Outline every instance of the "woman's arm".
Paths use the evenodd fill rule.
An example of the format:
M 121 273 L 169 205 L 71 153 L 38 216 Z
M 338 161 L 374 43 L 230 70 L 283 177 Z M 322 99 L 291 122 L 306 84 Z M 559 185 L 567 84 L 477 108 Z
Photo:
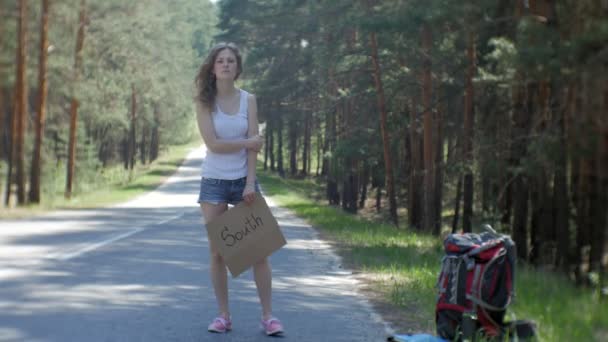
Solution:
M 214 130 L 210 111 L 198 101 L 196 101 L 197 117 L 197 121 L 200 134 L 209 150 L 216 153 L 233 153 L 245 148 L 249 150 L 259 150 L 263 143 L 262 138 L 256 135 L 254 136 L 250 136 L 246 139 L 230 140 L 217 139 L 216 134 Z
M 245 190 L 244 189 L 243 196 L 245 202 L 250 203 L 254 200 L 255 192 L 256 170 L 257 154 L 261 147 L 257 149 L 251 149 L 247 151 L 247 174 Z M 257 102 L 254 95 L 250 94 L 248 97 L 248 137 L 259 137 L 258 119 L 257 110 Z M 260 138 L 262 142 L 264 141 Z

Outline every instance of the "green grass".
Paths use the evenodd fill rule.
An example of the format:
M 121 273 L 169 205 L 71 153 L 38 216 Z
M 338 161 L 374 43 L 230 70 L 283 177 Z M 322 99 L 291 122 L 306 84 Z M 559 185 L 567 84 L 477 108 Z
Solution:
M 126 171 L 122 165 L 115 166 L 95 171 L 89 170 L 85 173 L 77 168 L 76 177 L 81 177 L 81 181 L 76 184 L 74 193 L 71 199 L 65 199 L 62 192 L 65 187 L 65 168 L 58 168 L 47 178 L 55 180 L 44 185 L 42 193 L 41 204 L 10 208 L 0 207 L 0 218 L 13 218 L 30 216 L 57 209 L 74 208 L 89 208 L 109 205 L 126 201 L 136 196 L 156 188 L 167 178 L 174 173 L 190 150 L 201 145 L 199 140 L 188 144 L 171 146 L 159 156 L 156 161 L 145 165 L 137 164 L 132 171 Z M 87 178 L 83 182 L 82 178 Z
M 439 238 L 365 219 L 344 212 L 338 208 L 330 207 L 321 199 L 322 187 L 310 179 L 300 180 L 286 179 L 258 170 L 258 177 L 268 195 L 280 205 L 292 210 L 320 230 L 322 234 L 333 242 L 349 267 L 369 274 L 375 288 L 380 291 L 385 301 L 393 304 L 403 310 L 404 319 L 417 321 L 416 329 L 434 332 L 434 310 L 436 294 L 435 284 L 442 254 L 441 243 Z M 516 276 L 516 299 L 507 312 L 511 319 L 532 319 L 538 323 L 539 341 L 585 341 L 608 340 L 608 305 L 598 303 L 596 294 L 590 290 L 577 288 L 571 282 L 556 274 L 538 271 L 521 266 Z
M 520 267 L 517 275 L 516 290 L 516 299 L 512 307 L 516 318 L 531 318 L 539 323 L 541 334 L 546 341 L 608 341 L 608 306 L 606 302 L 600 303 L 596 293 L 586 289 L 577 288 L 572 282 L 557 274 L 533 269 L 526 267 Z

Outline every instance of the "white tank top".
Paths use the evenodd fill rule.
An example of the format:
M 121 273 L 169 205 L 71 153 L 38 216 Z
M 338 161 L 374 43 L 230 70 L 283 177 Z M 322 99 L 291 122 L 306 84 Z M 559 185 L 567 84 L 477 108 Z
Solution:
M 215 153 L 207 149 L 203 159 L 201 176 L 207 178 L 211 178 L 229 180 L 239 179 L 247 176 L 247 150 L 244 148 L 236 152 L 230 153 Z M 223 113 L 217 104 L 211 115 L 216 136 L 218 139 L 227 140 L 246 139 L 248 134 L 248 97 L 249 93 L 241 89 L 240 96 L 239 108 L 237 114 L 229 114 Z

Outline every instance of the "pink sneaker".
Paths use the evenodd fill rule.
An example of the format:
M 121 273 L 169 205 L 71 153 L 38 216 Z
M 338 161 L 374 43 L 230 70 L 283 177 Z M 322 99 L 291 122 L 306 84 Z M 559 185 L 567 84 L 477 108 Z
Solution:
M 231 330 L 232 325 L 231 320 L 230 318 L 225 318 L 221 316 L 217 316 L 214 320 L 208 327 L 208 331 L 210 332 L 219 333 L 224 333 Z
M 283 327 L 281 323 L 277 318 L 272 317 L 267 320 L 262 319 L 261 324 L 266 334 L 266 335 L 271 336 L 279 335 L 283 333 L 284 332 Z

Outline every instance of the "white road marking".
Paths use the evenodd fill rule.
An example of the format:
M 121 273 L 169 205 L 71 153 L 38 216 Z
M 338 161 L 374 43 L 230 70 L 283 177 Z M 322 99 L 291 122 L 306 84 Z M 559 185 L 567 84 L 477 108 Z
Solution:
M 129 231 L 98 242 L 89 244 L 75 250 L 66 252 L 60 252 L 49 255 L 47 255 L 46 259 L 54 259 L 64 261 L 78 257 L 84 254 L 103 247 L 120 240 L 124 239 L 147 229 L 151 226 L 158 226 L 179 218 L 185 214 L 185 211 L 159 222 L 146 226 L 142 227 L 134 228 Z

